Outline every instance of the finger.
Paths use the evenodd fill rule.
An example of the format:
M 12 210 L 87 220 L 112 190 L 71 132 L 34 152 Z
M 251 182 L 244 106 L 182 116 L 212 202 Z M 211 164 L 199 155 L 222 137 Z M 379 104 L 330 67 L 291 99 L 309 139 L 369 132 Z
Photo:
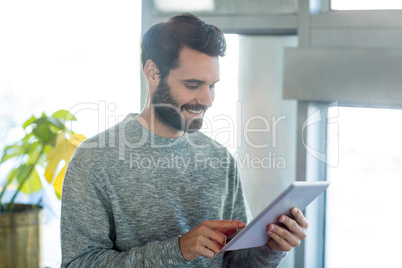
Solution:
M 299 238 L 295 235 L 286 229 L 276 225 L 272 224 L 271 223 L 268 227 L 267 234 L 279 244 L 279 245 L 284 246 L 284 244 L 288 244 L 292 247 L 296 247 L 300 245 L 300 238 Z M 285 249 L 287 248 L 286 246 Z
M 243 228 L 246 226 L 244 222 L 236 220 L 208 220 L 201 223 L 205 225 L 206 225 L 216 230 L 221 229 L 232 229 Z
M 227 237 L 223 234 L 219 232 L 204 224 L 200 224 L 199 228 L 198 229 L 198 233 L 207 238 L 213 242 L 215 241 L 217 243 L 222 247 L 226 244 L 226 241 Z
M 205 256 L 205 255 L 203 256 L 210 258 L 214 256 L 215 254 L 219 253 L 222 248 L 222 246 L 216 242 L 210 239 L 211 238 L 204 237 L 203 241 L 200 243 L 208 250 L 206 251 L 204 250 L 202 251 L 208 254 L 209 254 L 209 255 Z M 213 255 L 211 256 L 208 252 L 209 251 L 212 251 Z
M 202 241 L 196 246 L 196 250 L 199 256 L 203 256 L 207 258 L 213 258 L 211 257 L 215 256 L 216 252 L 217 249 L 213 250 L 213 248 L 211 249 L 210 247 L 214 247 L 212 246 L 214 245 L 206 246 L 209 244 L 210 240 L 204 237 L 206 239 Z
M 306 237 L 306 233 L 304 229 L 299 225 L 297 221 L 286 216 L 283 215 L 279 217 L 279 222 L 283 224 L 293 233 L 300 239 L 304 239 Z
M 308 223 L 302 212 L 296 207 L 295 207 L 293 208 L 292 208 L 291 212 L 293 216 L 298 223 L 303 229 L 307 229 L 308 227 Z
M 271 248 L 275 250 L 286 251 L 290 251 L 293 247 L 285 240 L 277 234 L 273 232 L 269 234 L 271 238 L 271 239 L 268 243 Z
M 211 250 L 207 248 L 204 248 L 204 254 L 200 254 L 203 256 L 207 258 L 211 258 L 215 256 L 217 254 L 215 253 Z
M 200 225 L 199 231 L 204 235 L 210 238 L 211 240 L 216 242 L 222 247 L 226 245 L 227 236 L 225 234 L 227 233 L 232 234 L 236 232 L 238 227 L 239 228 L 244 228 L 245 224 L 241 221 L 233 220 L 206 220 L 208 221 L 203 221 Z M 233 233 L 233 229 L 235 229 L 235 230 Z

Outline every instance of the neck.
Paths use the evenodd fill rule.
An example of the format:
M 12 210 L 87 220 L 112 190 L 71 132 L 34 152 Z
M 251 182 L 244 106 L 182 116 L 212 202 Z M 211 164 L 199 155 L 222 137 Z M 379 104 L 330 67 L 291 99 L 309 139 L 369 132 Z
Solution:
M 151 105 L 147 104 L 140 114 L 135 117 L 136 120 L 145 128 L 156 135 L 160 136 L 161 137 L 173 139 L 181 136 L 185 133 L 184 132 L 176 129 L 161 122 L 157 116 L 155 116 L 155 112 L 152 108 Z

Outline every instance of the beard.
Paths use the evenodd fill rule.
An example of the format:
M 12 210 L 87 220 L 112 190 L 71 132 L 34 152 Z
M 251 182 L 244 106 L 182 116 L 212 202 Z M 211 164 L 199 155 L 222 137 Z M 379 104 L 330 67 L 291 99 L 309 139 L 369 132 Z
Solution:
M 182 113 L 184 109 L 197 110 L 201 110 L 206 111 L 207 107 L 203 105 L 193 105 L 185 104 L 180 107 L 177 101 L 171 93 L 171 90 L 165 78 L 161 80 L 154 94 L 153 94 L 151 102 L 155 112 L 156 117 L 158 118 L 161 123 L 174 129 L 190 133 L 198 132 L 202 128 L 203 119 L 199 117 L 193 117 L 187 120 L 184 117 L 183 113 Z

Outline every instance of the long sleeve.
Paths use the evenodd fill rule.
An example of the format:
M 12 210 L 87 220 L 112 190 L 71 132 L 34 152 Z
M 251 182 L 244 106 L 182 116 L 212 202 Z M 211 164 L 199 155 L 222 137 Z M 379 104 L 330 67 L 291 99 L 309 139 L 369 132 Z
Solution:
M 126 251 L 121 251 L 116 248 L 114 241 L 116 238 L 114 227 L 114 219 L 109 198 L 98 179 L 93 172 L 94 168 L 89 163 L 85 163 L 85 157 L 76 156 L 69 164 L 65 178 L 63 187 L 62 204 L 61 227 L 62 253 L 62 267 L 95 267 L 99 268 L 104 267 L 175 267 L 183 265 L 187 263 L 182 256 L 179 246 L 178 240 L 178 236 L 172 237 L 163 241 L 153 241 L 139 247 L 134 247 Z M 125 235 L 120 233 L 120 237 Z M 126 237 L 131 237 L 128 233 Z
M 275 251 L 271 249 L 267 245 L 260 247 L 240 250 L 228 252 L 225 253 L 224 260 L 222 267 L 251 267 L 255 268 L 259 267 L 274 268 L 278 266 L 286 255 L 286 252 Z

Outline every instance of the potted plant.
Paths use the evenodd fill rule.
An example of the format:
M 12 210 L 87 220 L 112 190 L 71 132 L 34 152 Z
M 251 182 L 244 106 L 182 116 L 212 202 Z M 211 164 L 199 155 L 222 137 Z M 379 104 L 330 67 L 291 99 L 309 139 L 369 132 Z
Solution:
M 13 162 L 13 166 L 0 189 L 0 268 L 7 267 L 41 267 L 41 231 L 43 223 L 43 211 L 40 204 L 19 204 L 15 202 L 17 195 L 21 193 L 30 194 L 36 192 L 42 188 L 42 180 L 52 185 L 57 197 L 61 199 L 61 189 L 67 165 L 76 147 L 86 138 L 82 135 L 75 133 L 65 125 L 65 121 L 75 121 L 76 119 L 72 114 L 65 110 L 60 110 L 49 116 L 44 113 L 38 118 L 33 116 L 23 124 L 25 136 L 14 144 L 5 147 L 0 163 L 1 166 L 6 162 Z M 5 200 L 5 194 L 8 189 L 12 196 Z M 10 190 L 14 186 L 14 191 Z

